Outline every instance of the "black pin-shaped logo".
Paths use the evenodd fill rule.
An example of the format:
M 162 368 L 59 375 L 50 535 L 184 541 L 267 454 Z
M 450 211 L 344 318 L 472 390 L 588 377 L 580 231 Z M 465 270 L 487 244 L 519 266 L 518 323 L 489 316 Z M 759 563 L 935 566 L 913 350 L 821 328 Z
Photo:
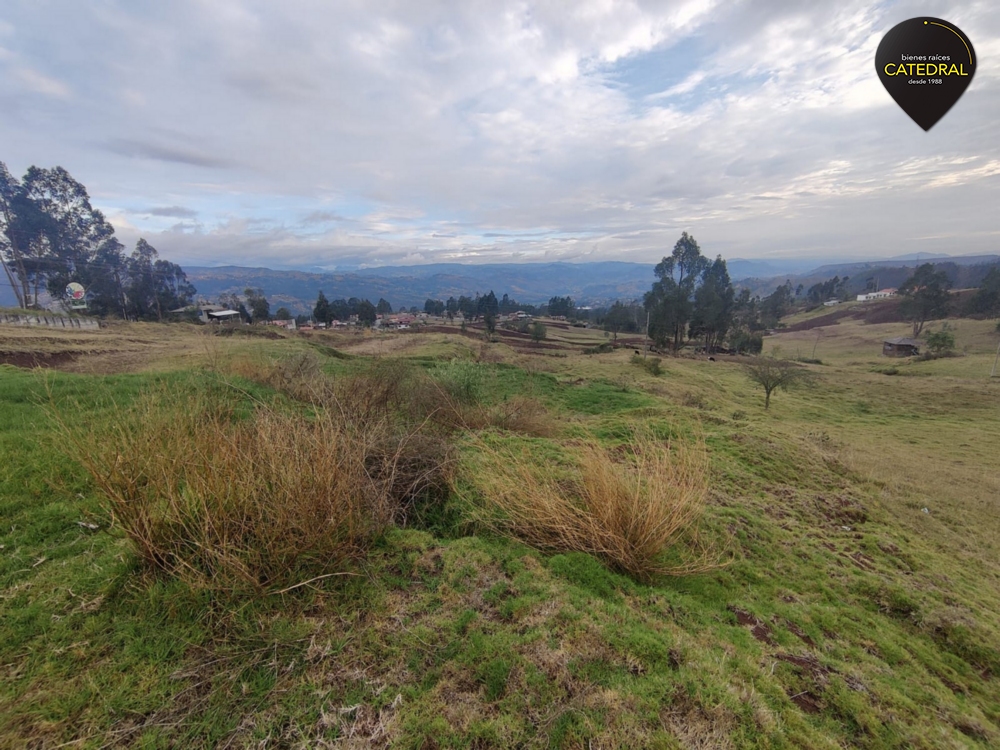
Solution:
M 881 82 L 899 106 L 921 127 L 926 131 L 942 118 L 966 90 L 975 72 L 976 58 L 973 47 L 967 36 L 953 24 L 936 18 L 920 17 L 907 20 L 893 27 L 882 40 L 876 52 L 876 69 Z

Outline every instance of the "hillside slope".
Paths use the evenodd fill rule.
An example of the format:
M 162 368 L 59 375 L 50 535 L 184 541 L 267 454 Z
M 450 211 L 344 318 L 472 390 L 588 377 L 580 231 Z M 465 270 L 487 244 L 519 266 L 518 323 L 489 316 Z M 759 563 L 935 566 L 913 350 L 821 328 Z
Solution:
M 924 362 L 883 360 L 879 342 L 901 326 L 845 319 L 820 331 L 790 331 L 766 340 L 786 353 L 815 344 L 812 385 L 775 395 L 769 411 L 734 357 L 666 359 L 658 376 L 632 362 L 628 349 L 587 355 L 584 348 L 605 340 L 599 331 L 555 330 L 547 348 L 482 343 L 458 332 L 295 336 L 272 339 L 206 336 L 202 330 L 137 324 L 65 339 L 0 330 L 0 350 L 45 352 L 66 372 L 44 374 L 0 365 L 0 509 L 6 522 L 0 532 L 0 746 L 302 746 L 419 747 L 912 748 L 995 747 L 1000 741 L 1000 523 L 993 507 L 1000 490 L 994 452 L 1000 441 L 1000 384 L 986 378 L 997 342 L 990 322 L 960 321 L 956 335 L 964 357 Z M 454 500 L 391 531 L 344 575 L 248 602 L 141 572 L 128 540 L 102 509 L 100 494 L 81 468 L 63 458 L 63 439 L 39 404 L 51 401 L 63 414 L 98 425 L 140 394 L 167 388 L 193 393 L 223 387 L 259 402 L 277 395 L 245 374 L 323 370 L 341 378 L 369 365 L 369 355 L 473 393 L 483 404 L 535 403 L 531 418 L 478 432 L 500 446 L 522 447 L 555 472 L 589 434 L 621 459 L 623 439 L 636 424 L 707 454 L 709 491 L 698 539 L 713 551 L 714 565 L 688 575 L 643 582 L 615 572 L 590 554 L 534 549 L 470 523 Z M 476 453 L 475 443 L 460 447 L 459 474 Z M 170 344 L 152 348 L 162 329 L 171 331 Z

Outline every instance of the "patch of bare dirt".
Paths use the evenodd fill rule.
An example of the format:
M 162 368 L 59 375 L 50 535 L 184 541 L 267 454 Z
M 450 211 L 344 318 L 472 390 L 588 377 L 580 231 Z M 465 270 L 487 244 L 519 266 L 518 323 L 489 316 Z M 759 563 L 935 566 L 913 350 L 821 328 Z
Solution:
M 726 608 L 735 614 L 738 622 L 741 626 L 750 626 L 750 631 L 754 638 L 769 645 L 776 645 L 771 628 L 761 620 L 747 611 L 731 605 Z
M 0 352 L 0 364 L 12 365 L 20 368 L 31 369 L 39 367 L 49 369 L 63 369 L 66 365 L 75 361 L 81 355 L 76 352 L 65 351 L 48 353 L 42 352 Z
M 829 521 L 840 525 L 851 526 L 864 523 L 868 520 L 868 514 L 866 509 L 859 501 L 844 494 L 831 496 L 817 495 L 814 500 L 817 508 L 821 514 Z
M 816 645 L 813 639 L 800 627 L 794 623 L 786 619 L 784 621 L 787 628 L 791 632 L 810 647 L 815 647 Z

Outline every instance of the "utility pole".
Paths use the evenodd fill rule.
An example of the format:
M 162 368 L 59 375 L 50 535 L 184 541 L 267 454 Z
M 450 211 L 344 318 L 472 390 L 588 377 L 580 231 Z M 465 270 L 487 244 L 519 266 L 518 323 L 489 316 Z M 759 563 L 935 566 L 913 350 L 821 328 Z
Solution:
M 1000 344 L 998 344 L 997 354 L 996 355 L 991 372 L 990 377 L 994 377 L 996 373 L 998 360 L 1000 360 Z

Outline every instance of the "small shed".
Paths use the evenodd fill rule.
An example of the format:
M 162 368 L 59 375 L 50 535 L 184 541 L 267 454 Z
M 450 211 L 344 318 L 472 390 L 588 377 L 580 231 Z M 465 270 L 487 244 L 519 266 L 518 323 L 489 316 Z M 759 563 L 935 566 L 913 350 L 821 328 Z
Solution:
M 883 356 L 898 357 L 914 356 L 919 354 L 920 341 L 916 339 L 904 337 L 899 337 L 885 340 L 883 344 Z
M 240 312 L 233 310 L 224 309 L 217 311 L 210 311 L 206 313 L 207 317 L 209 321 L 226 322 L 239 322 L 240 318 Z

